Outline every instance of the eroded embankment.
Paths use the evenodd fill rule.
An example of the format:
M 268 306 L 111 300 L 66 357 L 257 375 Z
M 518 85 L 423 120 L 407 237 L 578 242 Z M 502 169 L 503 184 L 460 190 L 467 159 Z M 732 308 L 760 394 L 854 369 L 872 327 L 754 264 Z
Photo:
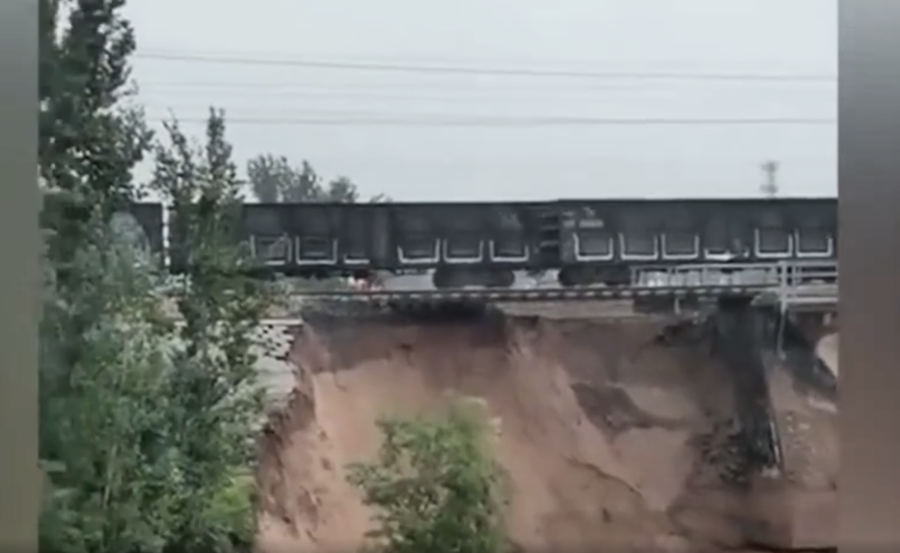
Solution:
M 343 467 L 350 462 L 370 458 L 380 443 L 374 420 L 388 414 L 425 412 L 441 405 L 449 391 L 483 398 L 502 429 L 496 453 L 512 482 L 508 527 L 514 542 L 523 552 L 555 547 L 618 548 L 647 551 L 714 550 L 743 545 L 747 490 L 735 484 L 734 397 L 730 373 L 712 358 L 710 345 L 699 329 L 689 329 L 670 340 L 659 340 L 661 325 L 643 320 L 555 321 L 533 318 L 498 317 L 464 322 L 422 325 L 350 320 L 314 320 L 301 330 L 291 357 L 298 368 L 297 385 L 291 404 L 264 439 L 260 473 L 260 551 L 274 553 L 289 548 L 307 551 L 358 550 L 370 525 L 369 513 L 344 478 Z
M 778 432 L 781 461 L 778 471 L 767 478 L 758 478 L 754 484 L 754 499 L 758 521 L 754 537 L 760 543 L 782 549 L 834 548 L 837 542 L 837 476 L 839 465 L 837 425 L 837 334 L 813 326 L 804 328 L 788 318 L 783 321 L 771 316 L 760 332 L 760 349 L 767 377 L 767 389 L 773 426 Z

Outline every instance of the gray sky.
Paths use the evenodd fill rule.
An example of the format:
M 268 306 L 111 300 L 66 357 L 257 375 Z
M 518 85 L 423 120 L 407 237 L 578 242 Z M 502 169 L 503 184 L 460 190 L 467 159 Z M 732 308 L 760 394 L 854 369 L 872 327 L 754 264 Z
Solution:
M 134 72 L 150 117 L 157 121 L 172 109 L 198 137 L 208 104 L 225 108 L 233 121 L 228 131 L 241 164 L 257 153 L 283 154 L 298 163 L 307 158 L 324 176 L 348 175 L 368 194 L 385 193 L 398 200 L 512 200 L 592 197 L 755 196 L 763 179 L 759 164 L 770 159 L 779 161 L 782 196 L 836 195 L 837 125 L 612 125 L 426 126 L 304 125 L 300 120 L 314 118 L 356 119 L 370 117 L 419 121 L 488 119 L 524 122 L 554 118 L 603 118 L 672 119 L 837 118 L 837 81 L 733 82 L 704 80 L 665 81 L 523 76 L 321 69 L 289 64 L 294 61 L 316 61 L 580 72 L 837 75 L 837 4 L 836 0 L 457 0 L 450 2 L 411 0 L 261 0 L 256 4 L 210 0 L 131 0 L 127 12 L 137 30 L 139 46 Z M 159 54 L 286 60 L 288 65 L 267 65 L 153 59 Z

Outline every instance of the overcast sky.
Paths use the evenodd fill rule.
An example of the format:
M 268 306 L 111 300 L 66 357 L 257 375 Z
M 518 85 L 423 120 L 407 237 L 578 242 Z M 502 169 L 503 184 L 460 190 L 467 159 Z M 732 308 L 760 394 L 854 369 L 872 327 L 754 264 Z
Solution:
M 836 195 L 837 131 L 837 55 L 837 1 L 831 0 L 457 0 L 450 2 L 414 0 L 261 0 L 251 3 L 222 0 L 130 0 L 127 13 L 139 34 L 135 73 L 148 114 L 157 122 L 171 109 L 199 136 L 209 103 L 225 108 L 231 121 L 229 133 L 240 163 L 261 152 L 284 155 L 298 163 L 307 158 L 324 176 L 349 175 L 366 194 L 385 193 L 398 200 L 512 200 L 618 196 L 641 197 L 758 196 L 764 160 L 778 160 L 781 192 L 784 196 Z M 683 73 L 691 75 L 775 75 L 826 78 L 762 82 L 699 79 L 657 80 L 598 77 L 597 73 Z M 717 119 L 813 119 L 802 124 L 732 125 L 662 125 L 650 120 Z M 367 70 L 373 64 L 480 69 L 463 73 Z M 218 56 L 233 59 L 228 64 L 172 58 Z M 643 119 L 645 124 L 613 125 L 595 119 Z M 312 68 L 304 62 L 338 62 L 339 68 Z M 235 63 L 234 58 L 279 62 L 283 64 Z M 376 118 L 390 124 L 360 125 L 365 118 Z M 309 119 L 326 119 L 333 124 L 308 125 Z M 571 72 L 578 76 L 560 77 L 552 72 Z

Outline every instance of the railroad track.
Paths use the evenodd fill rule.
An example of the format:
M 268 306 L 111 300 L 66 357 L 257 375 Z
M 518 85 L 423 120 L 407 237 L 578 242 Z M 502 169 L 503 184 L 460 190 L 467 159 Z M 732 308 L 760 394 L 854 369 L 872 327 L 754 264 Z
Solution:
M 755 285 L 668 286 L 581 288 L 478 289 L 401 290 L 327 291 L 309 291 L 297 292 L 291 295 L 302 300 L 337 302 L 379 304 L 433 302 L 522 302 L 604 300 L 623 300 L 647 298 L 698 299 L 741 298 L 751 298 L 773 289 L 772 285 Z

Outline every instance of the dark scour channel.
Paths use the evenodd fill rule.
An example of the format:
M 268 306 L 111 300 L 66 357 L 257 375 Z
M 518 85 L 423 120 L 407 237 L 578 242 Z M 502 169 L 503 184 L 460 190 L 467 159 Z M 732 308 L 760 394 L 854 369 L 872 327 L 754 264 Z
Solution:
M 745 478 L 768 468 L 779 468 L 781 458 L 780 443 L 777 428 L 773 421 L 773 411 L 766 374 L 766 367 L 763 355 L 765 334 L 762 329 L 765 322 L 761 311 L 745 303 L 722 304 L 715 316 L 715 351 L 731 372 L 734 387 L 736 414 L 741 430 L 741 445 L 744 452 Z

